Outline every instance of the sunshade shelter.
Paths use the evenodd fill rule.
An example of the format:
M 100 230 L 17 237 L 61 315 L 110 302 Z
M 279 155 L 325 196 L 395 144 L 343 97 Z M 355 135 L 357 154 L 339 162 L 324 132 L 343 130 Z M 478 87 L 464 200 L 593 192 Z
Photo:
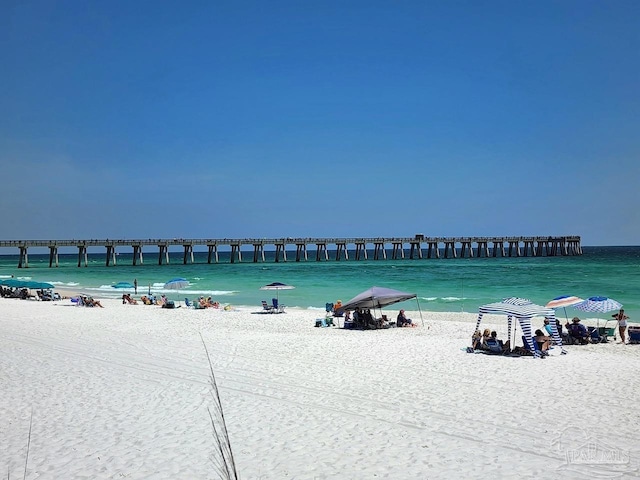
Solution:
M 295 288 L 294 286 L 285 284 L 280 282 L 274 282 L 261 287 L 260 286 L 260 290 L 275 290 L 276 292 L 276 298 L 279 303 L 279 291 L 282 290 L 290 290 Z
M 562 341 L 557 329 L 555 313 L 553 309 L 534 304 L 530 300 L 516 297 L 509 297 L 497 302 L 484 305 L 479 307 L 479 312 L 475 330 L 479 330 L 482 319 L 484 314 L 490 314 L 507 315 L 508 325 L 508 336 L 511 341 L 513 317 L 517 319 L 520 325 L 529 349 L 534 352 L 534 356 L 537 358 L 541 356 L 536 343 L 533 339 L 531 321 L 534 316 L 542 316 L 549 320 L 551 328 L 552 337 L 557 345 L 559 345 L 563 352 Z
M 369 289 L 361 293 L 341 306 L 346 311 L 352 311 L 358 308 L 363 309 L 380 309 L 386 306 L 415 298 L 418 305 L 418 310 L 420 313 L 421 321 L 423 324 L 421 310 L 417 299 L 417 295 L 388 288 L 374 286 Z

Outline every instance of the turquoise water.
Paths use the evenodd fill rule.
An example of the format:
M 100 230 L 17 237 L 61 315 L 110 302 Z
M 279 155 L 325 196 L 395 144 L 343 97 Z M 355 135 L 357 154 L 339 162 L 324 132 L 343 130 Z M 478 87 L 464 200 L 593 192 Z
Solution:
M 478 306 L 510 296 L 521 296 L 541 304 L 561 295 L 576 295 L 584 298 L 597 295 L 608 296 L 622 303 L 632 320 L 640 322 L 640 247 L 584 247 L 582 256 L 568 257 L 548 257 L 386 260 L 334 260 L 315 262 L 315 252 L 309 252 L 309 262 L 269 262 L 269 252 L 265 263 L 251 263 L 251 255 L 246 255 L 243 263 L 230 264 L 228 254 L 221 253 L 219 264 L 206 264 L 206 253 L 195 253 L 195 264 L 182 265 L 182 252 L 172 252 L 169 265 L 157 266 L 157 252 L 145 253 L 144 265 L 132 266 L 131 254 L 119 253 L 116 266 L 105 267 L 105 254 L 90 254 L 88 267 L 77 267 L 77 254 L 61 255 L 59 268 L 48 268 L 48 254 L 29 255 L 29 268 L 17 269 L 18 255 L 0 255 L 0 278 L 15 277 L 50 282 L 57 286 L 85 291 L 98 297 L 120 297 L 122 292 L 111 287 L 114 283 L 138 281 L 140 295 L 147 292 L 164 293 L 175 300 L 202 295 L 211 296 L 221 302 L 236 305 L 258 306 L 263 299 L 270 301 L 274 292 L 258 290 L 262 285 L 277 281 L 292 285 L 296 289 L 278 292 L 282 304 L 304 308 L 324 308 L 324 304 L 340 299 L 344 302 L 374 284 L 418 294 L 421 309 L 427 311 L 477 311 Z M 164 283 L 175 277 L 185 277 L 191 284 L 179 292 L 164 289 Z

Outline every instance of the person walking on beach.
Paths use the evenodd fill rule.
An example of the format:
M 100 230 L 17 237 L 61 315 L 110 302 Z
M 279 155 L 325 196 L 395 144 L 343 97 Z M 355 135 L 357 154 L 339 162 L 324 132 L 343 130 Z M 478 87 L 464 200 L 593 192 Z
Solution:
M 138 290 L 138 284 L 137 279 L 134 279 L 134 291 L 137 296 Z
M 618 326 L 622 344 L 626 344 L 625 330 L 626 332 L 627 322 L 628 316 L 624 313 L 624 309 L 620 309 L 617 314 L 612 315 L 613 318 L 618 321 Z

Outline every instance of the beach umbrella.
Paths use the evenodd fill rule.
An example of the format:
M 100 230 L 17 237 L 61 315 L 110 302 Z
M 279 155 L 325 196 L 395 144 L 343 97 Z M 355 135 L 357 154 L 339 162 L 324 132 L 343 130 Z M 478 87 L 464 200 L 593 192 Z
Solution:
M 618 302 L 610 298 L 601 296 L 593 296 L 595 297 L 590 297 L 582 302 L 575 304 L 574 307 L 578 310 L 588 312 L 593 312 L 604 313 L 619 309 L 623 306 Z
M 0 283 L 4 286 L 14 288 L 21 288 L 25 286 L 25 284 L 29 281 L 23 280 L 21 280 L 13 278 L 9 278 L 9 279 L 2 280 Z
M 610 298 L 602 296 L 593 296 L 595 297 L 590 297 L 586 300 L 575 305 L 573 307 L 580 311 L 589 312 L 604 313 L 620 309 L 623 305 L 618 302 Z M 598 317 L 597 326 L 599 329 L 599 319 Z M 606 328 L 606 321 L 605 326 Z
M 40 282 L 32 280 L 10 278 L 0 281 L 0 285 L 8 287 L 17 288 L 40 289 L 50 289 L 54 288 L 54 285 L 44 282 Z
M 170 280 L 164 284 L 164 288 L 167 289 L 179 291 L 181 289 L 185 288 L 189 285 L 189 281 L 184 278 L 175 278 L 171 280 Z
M 575 305 L 584 301 L 584 299 L 576 296 L 571 296 L 566 295 L 557 297 L 550 301 L 546 304 L 546 308 L 553 308 L 551 309 L 563 308 L 564 310 L 566 319 L 568 320 L 568 316 L 566 311 L 566 307 L 571 306 L 575 306 Z
M 279 291 L 282 290 L 290 290 L 295 288 L 294 286 L 285 284 L 280 282 L 274 282 L 267 285 L 260 287 L 260 290 L 275 290 L 276 292 L 276 299 L 279 303 Z
M 184 278 L 175 278 L 171 280 L 170 280 L 164 284 L 164 288 L 169 289 L 173 289 L 178 290 L 186 287 L 189 285 L 189 281 Z
M 135 288 L 134 285 L 128 282 L 119 282 L 113 285 L 112 284 L 112 288 L 119 289 L 133 289 Z

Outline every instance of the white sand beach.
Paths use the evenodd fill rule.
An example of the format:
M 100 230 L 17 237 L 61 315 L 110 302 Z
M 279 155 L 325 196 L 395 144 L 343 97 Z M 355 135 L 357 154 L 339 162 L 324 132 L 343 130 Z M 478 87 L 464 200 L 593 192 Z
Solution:
M 220 310 L 165 309 L 102 299 L 105 309 L 76 307 L 70 301 L 46 302 L 0 299 L 0 477 L 36 479 L 217 479 L 213 434 L 207 408 L 212 406 L 209 366 L 200 336 L 204 338 L 212 359 L 239 477 L 245 480 L 290 479 L 589 478 L 637 478 L 640 474 L 640 432 L 636 418 L 640 378 L 640 345 L 604 344 L 566 347 L 568 354 L 539 359 L 516 358 L 466 353 L 476 318 L 474 313 L 423 313 L 424 327 L 355 332 L 338 328 L 313 328 L 320 311 L 288 309 L 286 314 L 261 314 L 261 307 Z M 483 324 L 506 336 L 506 318 L 485 316 Z M 394 319 L 398 309 L 385 308 Z M 543 319 L 533 319 L 538 329 Z M 415 310 L 407 315 L 416 320 Z

